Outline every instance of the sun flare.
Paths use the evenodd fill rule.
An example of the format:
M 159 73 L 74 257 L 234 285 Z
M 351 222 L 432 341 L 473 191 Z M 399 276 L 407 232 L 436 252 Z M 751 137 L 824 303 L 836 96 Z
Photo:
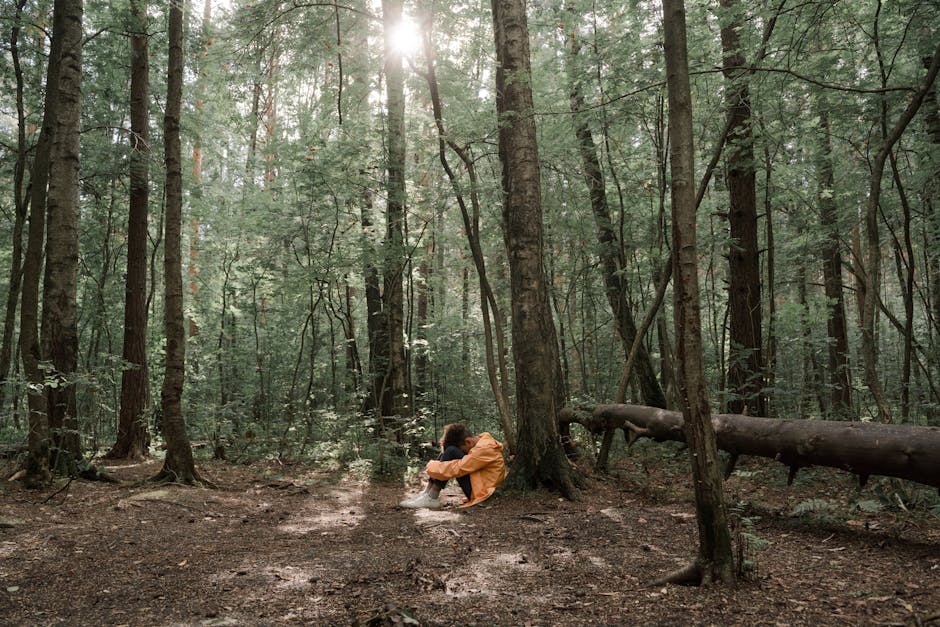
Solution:
M 403 56 L 410 56 L 416 53 L 421 47 L 421 35 L 420 30 L 417 24 L 410 16 L 404 15 L 397 25 L 392 28 L 390 36 L 390 40 L 394 51 Z

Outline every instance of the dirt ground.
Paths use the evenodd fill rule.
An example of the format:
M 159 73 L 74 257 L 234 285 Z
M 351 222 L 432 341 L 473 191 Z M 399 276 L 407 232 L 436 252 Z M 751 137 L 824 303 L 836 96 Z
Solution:
M 649 586 L 650 582 L 688 563 L 696 548 L 695 517 L 684 456 L 671 460 L 661 455 L 617 458 L 616 477 L 590 480 L 580 500 L 568 503 L 552 493 L 501 494 L 468 511 L 456 509 L 458 488 L 445 490 L 446 509 L 410 511 L 396 506 L 418 483 L 369 481 L 367 473 L 327 472 L 298 465 L 202 463 L 199 469 L 220 486 L 214 490 L 134 484 L 158 471 L 159 461 L 110 468 L 126 485 L 74 481 L 38 494 L 3 480 L 0 494 L 0 625 L 272 625 L 276 624 L 567 625 L 627 624 L 692 625 L 940 625 L 940 518 L 926 510 L 908 512 L 881 507 L 871 488 L 858 492 L 848 475 L 818 470 L 806 472 L 791 489 L 785 486 L 786 469 L 753 459 L 726 484 L 736 517 L 743 517 L 736 534 L 753 562 L 747 580 L 736 587 Z

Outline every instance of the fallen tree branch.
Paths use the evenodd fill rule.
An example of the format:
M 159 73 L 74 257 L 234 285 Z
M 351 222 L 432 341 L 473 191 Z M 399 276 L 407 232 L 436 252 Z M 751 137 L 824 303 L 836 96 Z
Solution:
M 719 448 L 733 455 L 753 455 L 773 459 L 791 467 L 791 482 L 796 469 L 811 466 L 826 466 L 854 473 L 863 478 L 873 475 L 889 476 L 910 480 L 940 489 L 940 428 L 889 424 L 835 421 L 774 419 L 733 414 L 712 414 L 712 422 Z M 599 434 L 610 428 L 619 428 L 636 436 L 649 437 L 658 441 L 685 441 L 682 414 L 657 408 L 627 404 L 617 405 L 609 404 L 586 408 L 563 408 L 557 419 L 567 432 L 571 423 L 579 423 L 592 432 Z

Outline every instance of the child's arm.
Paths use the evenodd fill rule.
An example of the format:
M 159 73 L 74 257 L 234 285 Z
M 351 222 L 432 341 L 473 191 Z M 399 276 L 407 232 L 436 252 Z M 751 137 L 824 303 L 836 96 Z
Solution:
M 485 447 L 475 447 L 461 459 L 444 462 L 438 461 L 431 461 L 427 463 L 426 469 L 431 479 L 446 480 L 463 476 L 470 474 L 484 467 L 493 462 L 503 454 L 495 448 Z

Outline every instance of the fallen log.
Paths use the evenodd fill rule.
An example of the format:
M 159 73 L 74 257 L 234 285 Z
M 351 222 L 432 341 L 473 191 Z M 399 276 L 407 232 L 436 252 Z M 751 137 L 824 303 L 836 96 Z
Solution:
M 712 414 L 712 422 L 719 448 L 731 454 L 731 464 L 740 455 L 753 455 L 773 459 L 790 467 L 790 482 L 799 468 L 811 466 L 826 466 L 858 474 L 863 486 L 870 475 L 882 475 L 910 480 L 940 489 L 940 428 L 905 425 L 837 421 L 776 419 L 735 414 Z M 606 404 L 583 409 L 563 408 L 558 417 L 560 430 L 566 434 L 571 423 L 578 423 L 594 433 L 601 434 L 619 428 L 628 438 L 649 437 L 658 441 L 685 441 L 682 413 L 657 408 L 628 404 L 620 405 Z

